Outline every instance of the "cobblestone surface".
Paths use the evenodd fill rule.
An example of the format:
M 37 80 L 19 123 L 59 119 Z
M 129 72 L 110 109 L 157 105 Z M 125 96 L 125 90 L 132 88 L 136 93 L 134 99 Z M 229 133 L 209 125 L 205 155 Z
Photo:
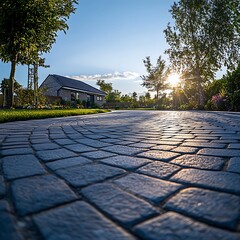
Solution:
M 32 176 L 37 175 L 45 174 L 46 172 L 35 156 L 31 155 L 20 155 L 18 156 L 8 156 L 3 158 L 3 165 L 2 163 L 3 169 L 3 175 L 9 180 L 17 178 Z
M 36 240 L 73 240 L 137 239 L 144 240 L 207 240 L 240 240 L 240 113 L 215 112 L 117 111 L 106 114 L 28 121 L 0 124 L 0 240 L 7 240 Z
M 109 215 L 114 219 L 122 223 L 131 225 L 135 224 L 139 221 L 144 220 L 144 219 L 157 214 L 157 211 L 148 203 L 142 200 L 107 183 L 102 184 L 97 184 L 86 188 L 82 191 L 84 196 L 89 199 L 89 201 L 93 203 L 99 207 L 103 211 Z

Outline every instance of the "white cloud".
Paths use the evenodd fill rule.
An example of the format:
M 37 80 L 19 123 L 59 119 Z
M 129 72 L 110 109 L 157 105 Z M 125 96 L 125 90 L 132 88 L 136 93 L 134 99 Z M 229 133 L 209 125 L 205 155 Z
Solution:
M 133 80 L 139 77 L 141 75 L 138 73 L 134 72 L 130 72 L 126 71 L 126 72 L 119 73 L 121 72 L 108 73 L 102 74 L 88 75 L 70 76 L 67 77 L 73 78 L 79 80 L 99 80 L 97 79 L 106 80 Z
M 143 81 L 141 80 L 136 80 L 133 82 L 138 83 L 143 83 Z

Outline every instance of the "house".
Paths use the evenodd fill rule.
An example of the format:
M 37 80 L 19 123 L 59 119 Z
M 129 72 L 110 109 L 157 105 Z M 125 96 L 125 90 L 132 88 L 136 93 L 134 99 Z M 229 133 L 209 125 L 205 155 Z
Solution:
M 47 76 L 47 77 L 40 86 L 40 89 L 42 89 L 43 93 L 46 97 L 60 97 L 62 100 L 67 101 L 72 101 L 74 102 L 79 99 L 81 102 L 84 101 L 90 106 L 94 104 L 101 106 L 105 103 L 105 99 L 106 93 L 85 83 L 81 81 L 59 75 L 51 74 Z

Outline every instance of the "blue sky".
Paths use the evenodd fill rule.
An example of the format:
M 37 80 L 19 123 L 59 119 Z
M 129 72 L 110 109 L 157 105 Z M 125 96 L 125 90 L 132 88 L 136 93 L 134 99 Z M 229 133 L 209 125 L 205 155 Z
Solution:
M 139 94 L 147 90 L 141 86 L 141 80 L 140 75 L 145 74 L 145 69 L 142 61 L 146 56 L 150 56 L 155 61 L 160 54 L 167 60 L 167 56 L 163 56 L 164 50 L 168 47 L 166 43 L 163 31 L 172 17 L 168 11 L 175 0 L 80 0 L 75 14 L 71 15 L 68 21 L 69 29 L 66 34 L 59 33 L 57 40 L 49 54 L 45 54 L 46 64 L 50 64 L 50 68 L 39 68 L 39 84 L 41 84 L 48 74 L 57 74 L 77 78 L 95 86 L 97 79 L 104 79 L 108 82 L 112 82 L 114 89 L 119 89 L 123 94 L 135 91 Z M 17 81 L 25 87 L 27 84 L 27 67 L 18 65 L 16 75 Z M 4 78 L 8 78 L 10 71 L 10 64 L 0 62 L 0 81 Z

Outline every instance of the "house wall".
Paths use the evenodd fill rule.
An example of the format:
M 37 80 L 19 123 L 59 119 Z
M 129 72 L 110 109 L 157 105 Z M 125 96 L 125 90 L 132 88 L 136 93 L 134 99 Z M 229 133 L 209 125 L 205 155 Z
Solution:
M 105 97 L 104 96 L 94 95 L 94 103 L 95 103 L 100 106 L 102 106 L 106 101 L 105 102 Z M 99 100 L 99 98 L 100 96 L 102 100 Z
M 63 100 L 67 101 L 71 101 L 71 91 L 66 89 L 61 89 L 58 91 L 58 95 L 60 98 L 61 96 Z
M 66 89 L 60 89 L 58 93 L 58 96 L 62 97 L 63 100 L 67 101 L 71 101 L 71 93 L 74 93 L 76 97 L 75 100 L 80 99 L 82 101 L 86 101 L 86 102 L 90 100 L 89 94 L 75 91 L 73 91 Z M 105 102 L 105 97 L 98 95 L 94 95 L 94 103 L 100 106 L 102 106 Z M 101 97 L 101 100 L 98 98 Z
M 44 96 L 45 95 L 52 96 L 57 96 L 57 92 L 61 87 L 61 85 L 57 83 L 57 82 L 53 77 L 49 76 L 48 76 L 45 81 L 41 84 L 40 89 L 44 90 L 43 91 Z
M 87 99 L 87 94 L 85 93 L 78 92 L 79 94 L 79 99 L 82 101 L 87 101 L 88 97 Z

